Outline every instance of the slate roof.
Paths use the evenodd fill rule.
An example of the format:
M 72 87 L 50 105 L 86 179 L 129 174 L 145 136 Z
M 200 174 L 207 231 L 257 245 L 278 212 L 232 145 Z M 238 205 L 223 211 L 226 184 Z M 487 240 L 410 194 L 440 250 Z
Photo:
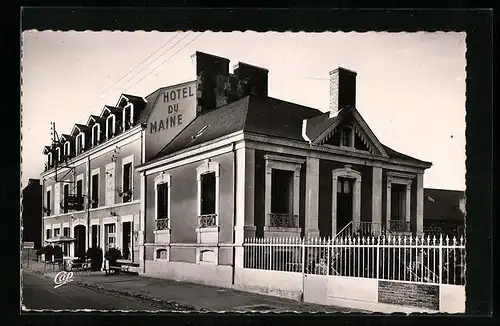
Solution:
M 329 112 L 324 113 L 319 110 L 270 97 L 265 98 L 251 95 L 214 110 L 209 111 L 197 117 L 182 130 L 179 134 L 147 163 L 151 163 L 180 150 L 204 143 L 238 131 L 250 132 L 267 136 L 273 136 L 298 141 L 306 142 L 302 137 L 302 127 L 303 119 L 308 119 L 307 132 L 310 138 L 316 137 L 330 125 L 337 117 L 329 118 Z M 388 154 L 392 158 L 398 158 L 423 163 L 427 163 L 396 151 L 383 145 Z M 160 89 L 148 96 L 148 105 L 154 105 Z M 199 136 L 195 136 L 204 126 L 208 126 Z M 139 119 L 148 119 L 145 115 Z
M 441 220 L 452 220 L 463 221 L 465 214 L 460 209 L 460 200 L 465 198 L 465 192 L 461 191 L 438 189 L 424 188 L 424 219 Z
M 80 130 L 84 131 L 88 131 L 90 130 L 88 126 L 83 124 L 77 124 L 79 123 L 75 124 L 75 126 L 79 128 Z

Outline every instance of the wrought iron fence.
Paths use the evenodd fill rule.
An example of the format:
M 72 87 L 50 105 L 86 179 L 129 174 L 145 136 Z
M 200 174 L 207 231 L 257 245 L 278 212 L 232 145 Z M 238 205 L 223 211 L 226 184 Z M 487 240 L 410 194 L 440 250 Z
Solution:
M 244 246 L 244 267 L 248 268 L 322 275 L 332 275 L 402 281 L 422 283 L 465 285 L 465 238 L 433 237 L 392 236 L 366 237 L 358 236 L 329 239 L 315 238 L 311 239 L 291 238 L 254 238 L 246 239 Z

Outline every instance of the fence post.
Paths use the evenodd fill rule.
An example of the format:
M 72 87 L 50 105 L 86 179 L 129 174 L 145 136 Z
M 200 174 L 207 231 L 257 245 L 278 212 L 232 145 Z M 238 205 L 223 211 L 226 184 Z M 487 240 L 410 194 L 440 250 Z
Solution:
M 377 281 L 379 279 L 380 261 L 380 235 L 377 239 L 376 250 L 377 255 L 376 270 L 376 277 Z
M 302 239 L 302 241 L 301 246 L 302 244 L 301 253 L 301 261 L 302 273 L 304 276 L 305 272 L 305 239 Z
M 442 234 L 440 234 L 439 243 L 439 266 L 438 271 L 439 269 L 439 284 L 443 284 L 442 279 L 442 268 L 443 266 L 442 261 L 443 259 L 442 254 L 443 250 L 442 249 L 442 245 L 443 241 Z
M 273 245 L 272 245 L 274 241 L 273 242 L 273 238 L 272 237 L 269 241 L 268 246 L 269 244 L 269 270 L 272 270 L 272 257 Z
M 330 275 L 330 259 L 331 251 L 332 253 L 330 246 L 331 248 L 331 240 L 332 239 L 328 238 L 327 243 L 327 271 L 326 275 Z

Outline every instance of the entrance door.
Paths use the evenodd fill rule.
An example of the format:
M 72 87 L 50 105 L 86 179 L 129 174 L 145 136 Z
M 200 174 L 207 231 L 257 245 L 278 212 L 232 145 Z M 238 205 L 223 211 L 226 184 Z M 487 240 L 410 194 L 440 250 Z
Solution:
M 85 226 L 81 225 L 77 225 L 74 229 L 74 233 L 76 241 L 75 244 L 75 256 L 78 257 L 82 257 L 82 259 L 85 255 L 85 244 L 86 230 Z
M 123 222 L 122 229 L 123 234 L 122 238 L 123 244 L 122 242 L 123 254 L 123 258 L 127 260 L 132 259 L 131 254 L 131 226 L 132 222 Z
M 352 221 L 353 196 L 352 185 L 352 180 L 348 178 L 338 178 L 337 191 L 337 233 L 341 231 L 348 223 Z

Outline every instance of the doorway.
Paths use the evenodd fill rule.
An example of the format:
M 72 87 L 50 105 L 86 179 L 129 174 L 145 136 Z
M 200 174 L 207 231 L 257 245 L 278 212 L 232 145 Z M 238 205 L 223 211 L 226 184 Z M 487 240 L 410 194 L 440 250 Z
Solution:
M 83 225 L 76 225 L 74 229 L 74 233 L 76 241 L 75 242 L 75 249 L 74 253 L 76 258 L 77 257 L 84 258 L 85 256 L 85 246 L 86 238 L 85 240 L 86 234 L 86 227 Z
M 123 238 L 122 236 L 123 241 L 122 245 L 123 251 L 123 258 L 126 260 L 130 260 L 132 259 L 131 250 L 132 249 L 131 242 L 132 237 L 131 236 L 132 226 L 132 222 L 123 222 L 122 228 L 123 232 Z
M 352 221 L 353 209 L 353 179 L 339 177 L 337 181 L 337 233 L 341 231 L 348 223 Z

